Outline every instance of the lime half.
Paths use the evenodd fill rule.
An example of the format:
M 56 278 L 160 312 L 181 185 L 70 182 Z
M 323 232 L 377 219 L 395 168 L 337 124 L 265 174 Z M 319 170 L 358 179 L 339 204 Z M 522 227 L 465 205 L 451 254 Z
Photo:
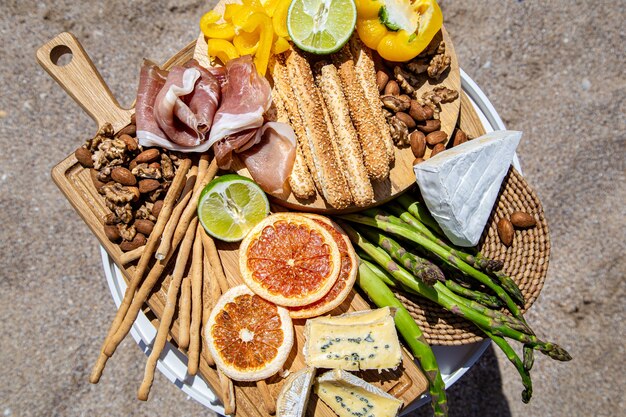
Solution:
M 337 51 L 348 41 L 355 28 L 357 16 L 356 6 L 354 0 L 293 0 L 289 8 L 287 19 L 287 27 L 291 39 L 300 49 L 317 54 L 329 54 Z
M 253 181 L 245 177 L 234 174 L 228 174 L 211 181 L 202 191 L 199 198 L 197 211 L 199 220 L 207 233 L 218 239 L 229 242 L 241 241 L 247 232 L 268 215 L 270 209 L 268 200 L 262 189 Z

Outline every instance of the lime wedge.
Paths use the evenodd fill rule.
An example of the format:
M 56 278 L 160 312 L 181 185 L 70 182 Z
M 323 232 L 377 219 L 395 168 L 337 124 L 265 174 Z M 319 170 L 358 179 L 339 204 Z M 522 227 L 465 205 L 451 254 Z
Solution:
M 197 211 L 199 220 L 206 232 L 212 236 L 223 241 L 232 242 L 241 241 L 247 232 L 268 215 L 270 209 L 268 199 L 260 187 L 253 181 L 245 177 L 234 174 L 228 174 L 211 181 L 202 191 L 199 198 Z
M 317 54 L 329 54 L 337 51 L 347 42 L 354 30 L 357 17 L 356 6 L 354 0 L 293 0 L 289 8 L 287 19 L 287 27 L 291 39 L 300 49 Z

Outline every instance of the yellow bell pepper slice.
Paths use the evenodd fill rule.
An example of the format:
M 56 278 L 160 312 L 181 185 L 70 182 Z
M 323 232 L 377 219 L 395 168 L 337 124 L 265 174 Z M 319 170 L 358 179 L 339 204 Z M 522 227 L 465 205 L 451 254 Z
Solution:
M 237 51 L 234 45 L 230 42 L 226 40 L 222 39 L 208 39 L 207 43 L 208 47 L 208 55 L 211 57 L 216 57 L 224 64 L 231 60 L 240 56 Z
M 408 0 L 356 0 L 357 12 L 357 32 L 362 41 L 369 47 L 378 51 L 383 58 L 390 61 L 402 62 L 411 60 L 425 49 L 443 25 L 443 16 L 436 0 L 416 0 L 412 3 Z
M 257 51 L 260 38 L 260 30 L 256 30 L 252 32 L 239 31 L 241 32 L 233 38 L 233 44 L 237 50 L 240 56 L 247 55 L 253 55 Z
M 222 17 L 214 11 L 211 11 L 202 16 L 200 23 L 200 28 L 205 37 L 210 38 L 232 40 L 235 34 L 235 29 L 232 24 L 227 22 L 217 23 Z
M 254 57 L 254 61 L 258 72 L 264 76 L 268 65 L 272 47 L 274 35 L 271 18 L 264 13 L 256 12 L 248 17 L 245 22 L 240 28 L 244 31 L 249 32 L 260 31 L 260 36 L 257 50 Z
M 281 53 L 285 52 L 290 49 L 290 45 L 287 39 L 283 37 L 277 37 L 274 42 L 272 49 L 272 53 L 275 55 L 281 54 Z
M 266 0 L 261 2 L 265 11 L 268 16 L 273 17 L 275 11 L 281 0 Z
M 291 4 L 291 0 L 280 0 L 276 8 L 272 17 L 272 23 L 275 33 L 280 37 L 289 38 L 289 35 L 287 27 L 287 18 L 288 10 Z

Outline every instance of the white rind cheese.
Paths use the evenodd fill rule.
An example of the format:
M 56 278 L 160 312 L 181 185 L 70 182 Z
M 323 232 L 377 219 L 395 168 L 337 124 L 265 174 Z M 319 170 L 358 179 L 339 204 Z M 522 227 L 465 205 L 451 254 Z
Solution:
M 497 197 L 502 182 L 509 169 L 522 134 L 517 131 L 495 131 L 440 153 L 433 157 L 414 166 L 414 170 L 421 194 L 430 212 L 452 243 L 459 246 L 474 246 L 478 243 Z
M 285 382 L 277 400 L 276 417 L 304 417 L 311 389 L 315 375 L 315 368 L 307 367 L 289 376 Z
M 393 318 L 394 311 L 388 307 L 379 309 L 355 312 L 333 317 L 329 316 L 306 320 L 305 335 L 306 340 L 303 350 L 306 365 L 318 368 L 343 369 L 347 370 L 384 369 L 395 368 L 400 364 L 402 357 L 402 352 Z
M 318 378 L 315 387 L 318 397 L 325 403 L 340 417 L 394 417 L 398 414 L 403 402 L 378 388 L 347 372 L 339 370 L 334 370 L 326 373 Z

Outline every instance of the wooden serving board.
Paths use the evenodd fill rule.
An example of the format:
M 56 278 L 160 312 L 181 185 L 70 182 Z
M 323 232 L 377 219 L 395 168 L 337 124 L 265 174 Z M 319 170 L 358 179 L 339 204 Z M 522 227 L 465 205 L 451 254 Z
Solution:
M 112 123 L 116 132 L 127 124 L 133 111 L 128 109 L 121 109 L 76 38 L 71 33 L 62 33 L 37 50 L 37 59 L 42 66 L 92 117 L 100 127 L 107 122 Z M 103 231 L 103 217 L 109 213 L 102 196 L 98 194 L 92 182 L 88 169 L 83 168 L 72 153 L 52 169 L 52 178 L 123 273 L 127 282 L 135 267 L 123 265 L 121 260 L 122 252 L 117 245 L 108 240 Z M 360 373 L 362 377 L 403 400 L 406 405 L 421 395 L 427 388 L 427 381 L 409 353 L 405 351 L 401 367 L 394 371 L 372 371 Z M 237 415 L 260 417 L 268 414 L 264 408 L 262 396 L 254 383 L 239 383 L 235 382 Z M 218 247 L 225 272 L 229 283 L 234 286 L 242 283 L 238 268 L 238 245 L 218 242 Z M 294 371 L 304 367 L 303 356 L 301 352 L 304 343 L 303 330 L 304 320 L 296 320 L 295 325 L 295 345 L 284 368 Z M 165 275 L 155 287 L 148 301 L 148 306 L 158 319 L 164 311 L 166 289 L 169 285 L 170 276 Z M 208 366 L 203 353 L 200 363 L 200 373 L 220 398 L 223 398 L 216 370 Z M 346 301 L 332 313 L 336 314 L 346 311 L 369 309 L 369 305 L 360 295 L 353 291 Z M 309 415 L 331 417 L 336 415 L 313 395 L 309 405 Z M 195 43 L 190 44 L 167 62 L 164 67 L 186 62 L 192 55 Z M 278 374 L 266 382 L 272 397 L 277 398 L 284 380 Z M 59 53 L 72 53 L 72 60 L 65 66 L 56 65 Z M 170 333 L 174 344 L 178 339 L 178 322 L 174 321 Z M 105 337 L 105 329 L 100 333 Z M 137 375 L 137 385 L 141 376 Z
M 416 182 L 412 167 L 415 158 L 410 147 L 395 148 L 395 163 L 392 165 L 388 180 L 372 183 L 374 190 L 374 200 L 370 207 L 379 205 L 391 200 L 399 194 L 405 191 Z M 291 193 L 284 199 L 272 197 L 277 203 L 294 210 L 332 214 L 355 212 L 368 208 L 355 206 L 344 209 L 336 209 L 331 206 L 316 192 L 315 196 L 305 201 L 297 198 Z M 450 37 L 446 29 L 442 28 L 442 36 L 446 46 L 446 52 L 451 58 L 451 64 L 444 78 L 439 81 L 427 80 L 417 91 L 418 96 L 440 85 L 461 92 L 461 84 L 459 63 Z M 441 129 L 451 138 L 458 119 L 460 104 L 460 97 L 452 102 L 443 104 L 440 112 Z M 207 43 L 204 35 L 200 33 L 192 55 L 200 64 L 207 67 L 212 65 L 207 53 Z M 233 168 L 240 175 L 251 177 L 248 171 L 242 163 L 234 163 Z M 239 3 L 239 0 L 221 0 L 214 10 L 222 14 L 224 5 L 230 3 Z M 428 159 L 431 153 L 431 149 L 427 148 L 424 159 Z

